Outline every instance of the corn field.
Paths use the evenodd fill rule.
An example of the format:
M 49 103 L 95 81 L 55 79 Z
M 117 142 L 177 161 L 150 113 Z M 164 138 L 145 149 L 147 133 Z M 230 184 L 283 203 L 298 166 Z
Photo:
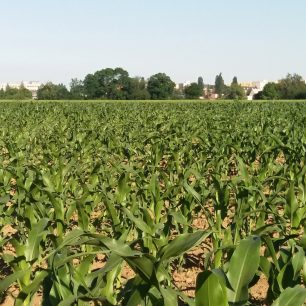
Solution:
M 16 305 L 33 305 L 39 296 L 41 305 L 172 306 L 184 305 L 195 306 L 257 305 L 290 306 L 304 305 L 306 298 L 306 237 L 305 233 L 306 203 L 306 102 L 85 102 L 0 102 L 0 299 L 4 305 L 9 299 Z M 197 272 L 194 283 L 190 288 L 183 288 L 174 277 L 195 267 Z M 259 299 L 250 292 L 263 279 L 265 283 L 265 296 Z

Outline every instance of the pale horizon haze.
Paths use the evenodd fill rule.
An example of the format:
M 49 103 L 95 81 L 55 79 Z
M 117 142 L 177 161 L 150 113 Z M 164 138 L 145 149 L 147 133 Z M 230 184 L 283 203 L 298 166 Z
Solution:
M 204 83 L 213 84 L 216 75 L 222 72 L 225 82 L 229 83 L 235 75 L 239 81 L 276 80 L 285 77 L 287 73 L 297 73 L 306 78 L 306 17 L 306 0 L 260 0 L 256 1 L 228 0 L 211 1 L 201 0 L 157 0 L 153 1 L 139 0 L 47 0 L 43 1 L 33 0 L 13 0 L 1 2 L 0 31 L 1 35 L 0 54 L 0 82 L 17 82 L 34 80 L 68 84 L 72 78 L 84 79 L 87 74 L 108 67 L 121 67 L 129 72 L 130 76 L 149 76 L 159 72 L 167 73 L 175 82 L 196 81 L 199 75 L 204 77 Z

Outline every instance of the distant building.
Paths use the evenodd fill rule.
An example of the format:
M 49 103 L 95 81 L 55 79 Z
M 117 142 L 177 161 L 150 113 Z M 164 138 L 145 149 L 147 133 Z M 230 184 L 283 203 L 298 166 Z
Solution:
M 42 83 L 38 81 L 31 81 L 27 82 L 24 82 L 23 84 L 26 89 L 30 90 L 32 94 L 32 98 L 35 99 L 37 98 L 37 92 L 40 87 L 41 87 Z
M 253 82 L 241 82 L 239 85 L 244 88 L 252 88 L 253 86 Z
M 13 83 L 0 83 L 0 89 L 6 90 L 7 86 L 11 87 L 12 88 L 19 89 L 22 85 L 32 93 L 32 98 L 35 99 L 37 98 L 37 92 L 42 83 L 38 81 L 27 81 L 29 82 Z
M 247 100 L 252 100 L 254 99 L 254 95 L 258 94 L 261 90 L 260 90 L 256 88 L 252 88 L 247 94 Z
M 261 81 L 257 81 L 245 82 L 241 82 L 240 85 L 244 88 L 255 88 L 259 90 L 259 91 L 263 90 L 264 86 L 269 82 L 267 80 L 263 80 Z
M 186 81 L 183 83 L 177 83 L 175 86 L 175 88 L 179 90 L 183 90 L 185 87 L 190 86 L 192 82 L 190 81 Z
M 6 90 L 7 86 L 9 86 L 11 88 L 17 89 L 19 88 L 21 84 L 19 83 L 0 83 L 0 90 L 3 89 L 1 90 Z
M 261 81 L 241 82 L 240 85 L 244 90 L 248 100 L 253 100 L 254 95 L 263 90 L 264 86 L 269 82 L 267 80 L 263 80 Z
M 182 83 L 177 83 L 175 87 L 177 90 L 183 91 L 184 87 L 184 84 Z

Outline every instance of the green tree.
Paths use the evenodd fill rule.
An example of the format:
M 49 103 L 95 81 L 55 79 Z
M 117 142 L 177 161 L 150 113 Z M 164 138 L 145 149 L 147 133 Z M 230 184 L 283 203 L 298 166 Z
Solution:
M 185 97 L 188 99 L 197 99 L 201 96 L 203 95 L 203 87 L 200 85 L 196 83 L 191 83 L 190 85 L 185 87 L 184 90 Z
M 60 100 L 70 99 L 71 97 L 69 92 L 67 88 L 64 84 L 59 84 L 54 86 L 56 86 L 57 95 L 57 99 Z
M 84 97 L 84 85 L 82 80 L 78 80 L 77 78 L 73 78 L 70 83 L 70 93 L 71 99 L 83 99 Z
M 175 84 L 171 79 L 171 78 L 164 73 L 159 73 L 154 75 L 149 78 L 148 83 L 147 89 L 151 97 L 151 99 L 158 100 L 169 99 L 172 95 L 174 90 Z
M 236 76 L 234 76 L 234 77 L 231 84 L 234 85 L 232 84 L 238 85 L 238 80 Z
M 90 74 L 85 77 L 84 82 L 84 88 L 85 96 L 90 99 L 116 99 L 120 100 L 128 98 L 128 87 L 130 83 L 129 73 L 121 68 L 116 68 L 114 69 L 110 68 L 106 68 L 95 72 L 94 74 Z
M 19 88 L 14 88 L 7 85 L 5 90 L 1 90 L 0 97 L 2 99 L 15 100 L 19 100 L 32 99 L 32 94 L 30 90 L 26 89 L 22 83 Z
M 279 98 L 284 99 L 302 99 L 306 97 L 306 86 L 305 82 L 301 76 L 297 74 L 287 74 L 287 75 L 284 79 L 280 80 L 278 84 L 279 92 Z
M 268 100 L 279 99 L 280 95 L 280 92 L 278 84 L 272 82 L 268 82 L 264 87 L 262 93 L 262 98 L 266 100 Z
M 222 75 L 222 73 L 220 73 L 220 74 L 216 76 L 215 81 L 215 91 L 219 96 L 220 98 L 223 95 L 226 88 Z
M 150 95 L 146 87 L 146 82 L 144 78 L 140 77 L 136 77 L 134 78 L 130 78 L 128 88 L 127 86 L 128 94 L 128 99 L 133 100 L 145 100 L 150 99 Z
M 20 86 L 18 94 L 19 98 L 19 99 L 23 100 L 21 99 L 32 99 L 32 92 L 26 88 L 25 87 L 23 83 L 21 83 L 21 86 Z
M 61 84 L 56 85 L 51 82 L 49 82 L 40 87 L 37 92 L 37 98 L 40 100 L 61 100 L 70 99 L 70 94 L 65 85 Z
M 204 84 L 203 77 L 201 76 L 198 77 L 198 83 L 197 81 L 198 86 L 200 86 L 203 91 L 204 87 Z
M 85 98 L 92 99 L 101 98 L 101 95 L 99 91 L 99 86 L 98 79 L 92 74 L 88 74 L 85 78 L 83 82 L 84 88 L 84 94 Z
M 239 85 L 236 83 L 232 82 L 232 84 L 227 88 L 226 97 L 229 99 L 240 100 L 244 98 L 245 98 L 245 92 L 243 88 Z
M 16 88 L 11 87 L 8 85 L 7 84 L 5 91 L 5 99 L 16 99 L 16 98 L 18 95 L 18 89 Z
M 48 83 L 41 85 L 37 92 L 37 99 L 40 100 L 55 100 L 56 98 L 56 93 L 55 88 L 53 83 L 49 82 Z

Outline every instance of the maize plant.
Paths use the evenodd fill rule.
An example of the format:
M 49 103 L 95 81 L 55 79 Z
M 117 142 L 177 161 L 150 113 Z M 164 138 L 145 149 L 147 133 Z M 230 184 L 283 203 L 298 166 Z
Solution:
M 304 305 L 306 298 L 306 235 L 305 231 L 306 207 L 306 102 L 188 102 L 95 101 L 37 102 L 1 102 L 0 108 L 0 305 L 60 305 L 153 306 L 280 305 Z

